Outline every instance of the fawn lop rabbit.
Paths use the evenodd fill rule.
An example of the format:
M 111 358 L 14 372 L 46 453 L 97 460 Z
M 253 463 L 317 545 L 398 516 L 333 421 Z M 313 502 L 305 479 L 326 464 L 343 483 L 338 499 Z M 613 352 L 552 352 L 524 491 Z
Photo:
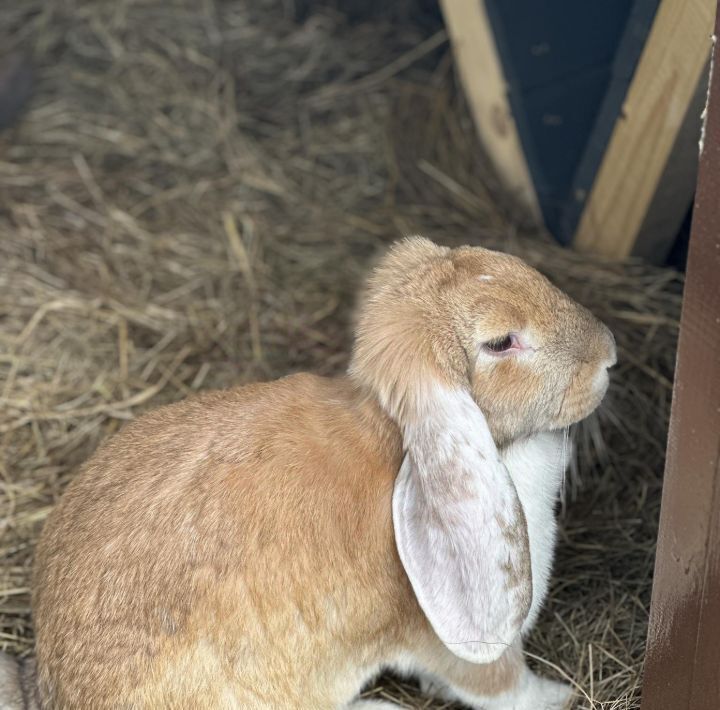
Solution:
M 534 623 L 547 590 L 555 536 L 554 504 L 567 459 L 561 430 L 588 415 L 602 401 L 615 357 L 614 338 L 603 324 L 517 258 L 477 247 L 445 248 L 420 237 L 396 243 L 372 273 L 360 302 L 352 360 L 347 376 L 331 379 L 305 374 L 197 396 L 143 415 L 101 446 L 68 488 L 48 520 L 37 548 L 33 590 L 37 675 L 29 702 L 44 708 L 330 709 L 392 706 L 356 698 L 360 690 L 383 667 L 418 674 L 429 691 L 486 710 L 547 710 L 565 707 L 571 695 L 568 686 L 533 675 L 523 662 L 522 637 Z M 12 696 L 14 679 L 5 692 L 5 707 L 22 707 Z M 5 656 L 0 672 L 18 675 Z

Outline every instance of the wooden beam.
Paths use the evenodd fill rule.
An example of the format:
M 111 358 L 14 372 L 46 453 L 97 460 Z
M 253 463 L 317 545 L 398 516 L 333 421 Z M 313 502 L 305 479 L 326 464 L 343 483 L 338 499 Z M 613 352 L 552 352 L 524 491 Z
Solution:
M 508 88 L 483 0 L 440 0 L 460 76 L 480 138 L 503 184 L 529 212 L 539 222 L 541 215 L 536 193 L 528 168 L 508 99 Z
M 642 710 L 718 710 L 720 704 L 720 279 L 720 47 L 715 46 L 709 93 L 703 151 L 701 152 L 680 333 L 661 512 L 644 677 Z M 720 16 L 715 32 L 720 34 Z
M 703 71 L 668 159 L 665 167 L 636 238 L 631 254 L 651 263 L 661 265 L 665 264 L 686 218 L 692 207 L 698 168 L 698 140 L 702 123 L 701 115 L 705 105 L 708 86 L 707 82 L 708 70 L 707 65 Z
M 622 259 L 631 254 L 651 202 L 656 192 L 687 110 L 709 55 L 717 0 L 661 0 L 651 31 L 593 186 L 573 242 L 577 249 Z

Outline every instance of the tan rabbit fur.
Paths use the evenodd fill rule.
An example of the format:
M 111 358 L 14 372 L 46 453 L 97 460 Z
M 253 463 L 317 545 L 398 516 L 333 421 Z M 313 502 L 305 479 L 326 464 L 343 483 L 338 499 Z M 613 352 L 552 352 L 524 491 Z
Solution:
M 301 373 L 273 382 L 208 393 L 144 414 L 103 445 L 70 485 L 47 522 L 36 555 L 33 598 L 39 695 L 46 708 L 344 708 L 383 666 L 421 673 L 449 696 L 495 708 L 560 708 L 568 696 L 566 689 L 531 675 L 523 663 L 519 636 L 491 663 L 471 663 L 449 652 L 417 600 L 423 583 L 400 558 L 393 523 L 393 492 L 404 457 L 419 434 L 413 429 L 433 407 L 433 391 L 469 391 L 500 448 L 581 419 L 597 406 L 607 387 L 606 368 L 615 362 L 612 337 L 603 325 L 518 259 L 479 248 L 446 249 L 416 237 L 397 244 L 374 271 L 360 305 L 355 349 L 349 376 L 330 379 Z M 516 591 L 514 630 L 527 617 L 533 588 L 529 581 L 531 511 L 510 508 L 507 520 L 497 513 L 500 541 L 519 553 L 502 567 L 496 583 Z M 497 357 L 481 345 L 511 332 L 521 332 L 526 346 L 517 356 Z M 419 549 L 411 527 L 407 555 Z M 433 509 L 443 527 L 443 506 Z

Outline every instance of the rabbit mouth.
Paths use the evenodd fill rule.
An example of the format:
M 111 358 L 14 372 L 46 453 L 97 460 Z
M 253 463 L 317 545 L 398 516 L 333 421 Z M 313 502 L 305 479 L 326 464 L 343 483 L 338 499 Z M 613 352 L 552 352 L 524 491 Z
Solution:
M 607 392 L 609 385 L 609 377 L 605 369 L 601 376 L 597 378 L 590 389 L 583 392 L 565 392 L 553 428 L 560 429 L 577 423 L 588 417 L 602 402 Z

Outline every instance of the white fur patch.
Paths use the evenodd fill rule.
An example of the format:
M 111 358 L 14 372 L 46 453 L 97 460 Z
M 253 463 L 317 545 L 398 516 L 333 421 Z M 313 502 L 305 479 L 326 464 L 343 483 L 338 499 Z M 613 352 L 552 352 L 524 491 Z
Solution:
M 485 710 L 565 710 L 573 690 L 566 684 L 538 676 L 524 668 L 523 673 L 515 686 L 506 692 L 491 696 L 480 696 L 463 692 L 459 688 L 457 693 L 458 699 L 471 706 L 481 707 Z
M 533 591 L 531 608 L 523 627 L 523 633 L 529 632 L 535 622 L 546 597 L 553 563 L 557 525 L 555 515 L 555 508 L 561 483 L 571 455 L 571 447 L 562 434 L 555 432 L 544 432 L 514 443 L 502 452 L 502 457 L 514 483 L 524 511 L 527 526 L 530 549 Z
M 22 710 L 25 706 L 20 679 L 20 667 L 17 659 L 5 653 L 0 652 L 0 710 Z

